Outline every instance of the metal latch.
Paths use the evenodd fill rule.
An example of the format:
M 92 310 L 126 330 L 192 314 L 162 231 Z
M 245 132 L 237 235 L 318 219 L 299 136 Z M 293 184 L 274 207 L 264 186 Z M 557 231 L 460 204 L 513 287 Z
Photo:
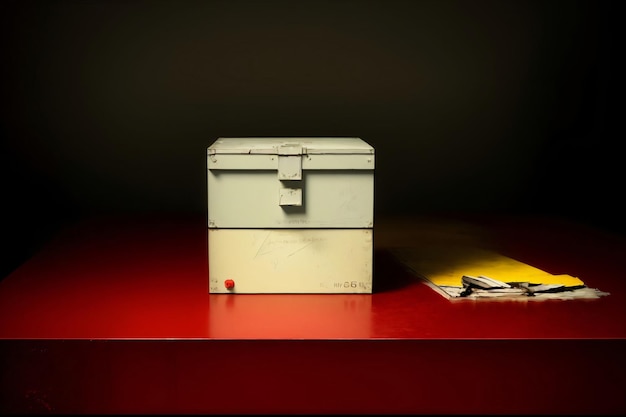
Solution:
M 280 182 L 279 195 L 279 206 L 302 206 L 302 155 L 306 153 L 306 149 L 299 144 L 283 144 L 278 147 L 278 178 Z

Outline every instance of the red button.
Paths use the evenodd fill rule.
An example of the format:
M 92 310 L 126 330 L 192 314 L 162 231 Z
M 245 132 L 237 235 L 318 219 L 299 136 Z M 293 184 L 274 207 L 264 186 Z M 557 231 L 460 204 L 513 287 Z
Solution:
M 226 279 L 228 280 L 225 280 L 224 284 L 226 288 L 226 289 L 230 289 L 234 288 L 235 284 L 234 280 L 230 279 Z

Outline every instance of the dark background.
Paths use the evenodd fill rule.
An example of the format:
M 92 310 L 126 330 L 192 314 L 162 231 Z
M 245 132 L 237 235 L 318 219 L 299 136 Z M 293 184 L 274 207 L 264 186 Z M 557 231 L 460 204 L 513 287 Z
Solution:
M 618 233 L 625 232 L 622 206 L 622 126 L 617 126 L 618 74 L 615 64 L 618 13 L 613 3 L 598 1 L 317 1 L 85 1 L 5 1 L 0 3 L 2 116 L 0 120 L 3 228 L 2 277 L 11 272 L 65 223 L 98 212 L 157 211 L 203 213 L 206 209 L 206 148 L 219 136 L 358 136 L 376 147 L 376 214 L 453 212 L 559 215 Z

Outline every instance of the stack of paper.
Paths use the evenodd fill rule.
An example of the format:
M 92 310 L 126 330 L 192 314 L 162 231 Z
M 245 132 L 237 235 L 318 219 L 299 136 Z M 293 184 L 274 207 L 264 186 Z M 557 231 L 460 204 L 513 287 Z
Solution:
M 518 299 L 537 300 L 558 299 L 562 300 L 598 298 L 610 294 L 586 286 L 579 278 L 565 274 L 554 275 L 537 268 L 487 249 L 464 246 L 455 246 L 437 244 L 406 248 L 396 248 L 391 251 L 412 272 L 425 280 L 426 284 L 448 299 Z

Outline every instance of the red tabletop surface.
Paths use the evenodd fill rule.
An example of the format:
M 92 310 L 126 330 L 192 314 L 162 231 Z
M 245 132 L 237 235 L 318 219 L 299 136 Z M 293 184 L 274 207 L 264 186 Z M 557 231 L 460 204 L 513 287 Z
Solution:
M 374 294 L 253 295 L 208 294 L 207 232 L 203 215 L 135 215 L 101 216 L 85 219 L 62 231 L 38 253 L 0 282 L 0 339 L 233 339 L 351 339 L 399 339 L 404 340 L 467 339 L 623 339 L 626 335 L 626 283 L 624 267 L 626 244 L 624 237 L 566 221 L 552 218 L 492 217 L 448 221 L 405 218 L 378 219 L 375 226 Z M 457 235 L 463 238 L 468 230 L 484 238 L 501 253 L 553 273 L 566 273 L 580 278 L 590 287 L 597 288 L 611 294 L 596 300 L 540 301 L 448 301 L 411 274 L 393 259 L 388 249 L 422 238 L 438 227 L 461 231 Z

